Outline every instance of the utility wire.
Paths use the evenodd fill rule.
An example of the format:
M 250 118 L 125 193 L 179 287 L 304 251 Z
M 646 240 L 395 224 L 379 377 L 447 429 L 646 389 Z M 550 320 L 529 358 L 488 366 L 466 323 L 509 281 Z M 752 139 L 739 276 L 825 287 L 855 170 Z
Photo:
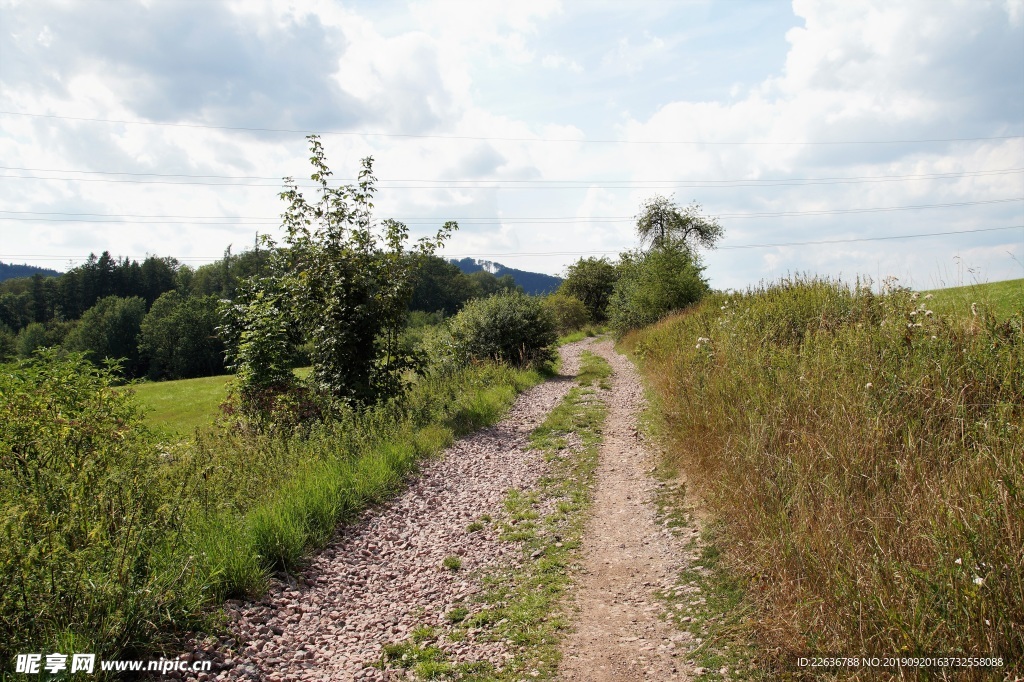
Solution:
M 593 144 L 689 145 L 726 146 L 818 145 L 906 144 L 986 141 L 1017 139 L 1024 137 L 1020 135 L 981 137 L 934 138 L 909 140 L 794 141 L 749 141 L 649 140 L 597 139 L 482 136 L 410 134 L 361 131 L 321 131 L 264 127 L 222 126 L 203 124 L 162 122 L 116 119 L 65 116 L 24 112 L 0 111 L 4 115 L 85 122 L 138 125 L 251 132 L 265 132 L 299 134 L 309 134 L 406 139 L 426 139 L 560 143 Z
M 910 239 L 1024 229 L 1024 224 L 991 228 L 984 228 L 889 236 L 791 242 L 723 245 L 717 246 L 716 250 L 754 249 L 864 242 Z M 524 252 L 467 253 L 460 254 L 442 253 L 443 257 L 451 258 L 470 257 L 523 257 L 607 255 L 616 254 L 629 250 L 624 248 L 619 250 Z M 0 258 L 7 260 L 15 259 L 26 260 L 74 260 L 78 256 L 66 256 L 39 254 L 0 254 Z M 212 262 L 222 259 L 222 255 L 206 257 L 196 256 L 175 258 L 179 261 L 201 261 Z
M 196 225 L 280 225 L 280 219 L 272 217 L 190 216 L 72 213 L 19 211 L 0 211 L 0 216 L 0 220 L 15 221 L 143 224 L 181 224 L 187 221 L 200 221 Z M 1024 197 L 937 204 L 800 211 L 717 214 L 716 219 L 743 219 L 834 215 L 948 208 L 1007 203 L 1024 201 Z M 464 224 L 569 224 L 616 223 L 635 220 L 635 216 L 551 217 L 513 218 L 499 216 L 486 218 L 445 218 Z M 408 225 L 430 225 L 441 222 L 441 218 L 399 220 Z M 61 217 L 35 217 L 44 215 Z M 165 220 L 173 218 L 185 220 Z M 89 219 L 83 216 L 96 216 Z
M 954 172 L 872 176 L 759 179 L 742 178 L 722 180 L 678 179 L 651 179 L 631 180 L 615 179 L 593 180 L 491 179 L 397 179 L 381 181 L 380 189 L 446 188 L 450 185 L 457 188 L 477 188 L 479 183 L 492 183 L 483 188 L 501 188 L 501 184 L 546 186 L 557 185 L 559 189 L 571 189 L 597 187 L 615 187 L 622 185 L 632 188 L 685 186 L 761 186 L 813 184 L 832 184 L 969 178 L 1020 173 L 1024 172 L 1024 167 L 1012 168 Z M 234 180 L 283 180 L 273 176 L 244 176 L 177 174 L 35 168 L 25 167 L 0 166 L 0 170 L 54 173 L 73 173 L 93 175 L 125 175 L 135 177 Z M 88 179 L 76 178 L 0 175 L 0 178 L 83 181 Z M 114 178 L 106 181 L 134 182 L 129 178 Z M 343 183 L 354 183 L 356 178 L 336 179 Z M 408 186 L 389 183 L 420 183 Z M 229 183 L 209 183 L 214 186 L 223 186 Z M 245 186 L 269 186 L 264 184 L 256 185 L 241 183 Z M 312 184 L 305 186 L 320 187 Z

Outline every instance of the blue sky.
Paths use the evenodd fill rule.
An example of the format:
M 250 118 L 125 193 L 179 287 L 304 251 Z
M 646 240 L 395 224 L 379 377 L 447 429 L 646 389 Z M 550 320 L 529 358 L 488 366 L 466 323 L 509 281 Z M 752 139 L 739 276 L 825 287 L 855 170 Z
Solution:
M 406 221 L 416 236 L 429 233 L 447 219 L 459 219 L 462 227 L 446 248 L 447 255 L 484 257 L 514 267 L 557 274 L 581 255 L 613 255 L 636 245 L 632 217 L 655 192 L 703 205 L 727 230 L 719 249 L 703 255 L 713 286 L 736 289 L 797 272 L 878 280 L 890 275 L 915 288 L 1024 277 L 1024 226 L 1024 191 L 1024 0 L 632 2 L 363 2 L 164 0 L 96 0 L 75 2 L 0 0 L 0 257 L 62 269 L 104 248 L 120 256 L 173 255 L 194 266 L 251 244 L 257 231 L 278 235 L 280 177 L 309 175 L 303 131 L 321 132 L 336 178 L 350 178 L 364 155 L 373 155 L 380 184 L 377 215 Z

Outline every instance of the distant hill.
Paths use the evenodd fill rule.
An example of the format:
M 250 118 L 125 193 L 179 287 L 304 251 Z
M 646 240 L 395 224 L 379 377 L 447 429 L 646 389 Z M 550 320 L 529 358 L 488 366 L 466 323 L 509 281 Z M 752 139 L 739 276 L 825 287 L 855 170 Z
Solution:
M 544 274 L 525 271 L 507 267 L 499 263 L 483 260 L 479 260 L 467 257 L 460 260 L 451 259 L 451 262 L 460 268 L 464 273 L 468 274 L 485 269 L 498 277 L 510 274 L 518 286 L 522 287 L 525 293 L 533 295 L 546 294 L 555 290 L 563 282 L 562 278 Z
M 25 264 L 7 264 L 0 261 L 0 281 L 4 281 L 10 279 L 25 277 L 30 277 L 37 273 L 39 273 L 46 277 L 54 277 L 63 274 L 58 271 L 46 268 L 42 268 Z

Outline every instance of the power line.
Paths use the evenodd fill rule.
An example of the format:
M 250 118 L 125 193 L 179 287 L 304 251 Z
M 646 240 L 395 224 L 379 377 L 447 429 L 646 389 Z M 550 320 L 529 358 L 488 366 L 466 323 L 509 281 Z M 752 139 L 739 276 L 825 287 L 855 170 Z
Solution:
M 380 181 L 380 189 L 431 189 L 452 187 L 465 189 L 502 188 L 503 184 L 531 186 L 530 188 L 587 189 L 591 187 L 614 188 L 668 188 L 687 186 L 699 187 L 734 186 L 738 187 L 816 184 L 836 184 L 969 178 L 1022 173 L 1024 168 L 999 169 L 936 173 L 872 176 L 759 179 L 742 178 L 722 180 L 678 179 L 650 179 L 634 180 L 612 179 L 599 180 L 509 179 L 397 179 Z M 125 175 L 135 177 L 234 180 L 282 180 L 284 177 L 177 174 L 59 169 L 0 166 L 0 170 L 57 173 L 73 173 L 95 175 Z M 59 180 L 76 182 L 89 181 L 122 182 L 158 182 L 125 178 L 101 179 L 0 175 L 0 178 Z M 263 187 L 268 186 L 281 187 L 280 183 L 274 185 L 239 183 L 243 186 Z M 214 182 L 210 186 L 233 186 L 234 183 Z M 356 178 L 344 178 L 337 181 L 347 183 L 356 182 Z M 172 182 L 163 184 L 207 184 L 199 183 Z M 420 183 L 415 185 L 393 185 L 399 183 Z M 480 188 L 479 183 L 492 183 Z M 303 187 L 320 187 L 312 184 Z
M 1024 229 L 1024 224 L 991 228 L 986 228 L 876 237 L 865 237 L 844 239 L 752 244 L 721 245 L 715 248 L 721 250 L 772 248 L 895 240 L 910 239 Z M 629 249 L 609 250 L 528 252 L 462 253 L 444 253 L 439 255 L 450 258 L 471 257 L 525 257 L 606 255 L 617 254 Z M 75 260 L 78 256 L 68 256 L 37 254 L 0 254 L 0 258 L 7 260 L 13 259 L 28 260 Z M 179 261 L 205 261 L 210 262 L 222 259 L 222 255 L 205 257 L 197 256 L 175 258 Z
M 426 139 L 535 142 L 552 143 L 601 144 L 684 145 L 735 146 L 810 145 L 890 144 L 943 143 L 1021 139 L 1022 135 L 979 137 L 934 138 L 910 140 L 803 141 L 747 141 L 647 140 L 595 139 L 483 136 L 412 134 L 360 131 L 321 131 L 264 127 L 222 126 L 203 124 L 162 122 L 84 117 L 76 117 L 24 112 L 0 111 L 1 115 L 100 123 L 123 124 L 252 132 L 264 132 L 298 134 L 309 134 L 407 139 Z
M 280 225 L 280 218 L 256 216 L 188 216 L 75 213 L 19 211 L 0 211 L 0 216 L 0 220 L 44 222 L 153 224 L 181 224 L 187 221 L 200 221 L 196 225 Z M 1024 201 L 1024 197 L 921 205 L 797 211 L 718 214 L 715 218 L 728 220 L 765 218 L 835 215 L 949 208 L 1007 203 Z M 444 218 L 465 224 L 571 224 L 616 223 L 635 220 L 635 216 L 549 217 L 514 218 L 497 216 L 484 218 Z M 399 221 L 409 225 L 432 225 L 443 221 L 439 219 L 410 219 Z M 39 217 L 44 216 L 63 216 L 58 218 Z

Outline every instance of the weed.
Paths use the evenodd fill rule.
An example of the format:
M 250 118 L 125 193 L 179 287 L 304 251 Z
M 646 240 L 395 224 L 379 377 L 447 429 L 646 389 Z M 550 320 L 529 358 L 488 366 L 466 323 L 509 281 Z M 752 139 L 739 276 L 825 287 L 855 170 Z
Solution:
M 458 623 L 464 620 L 468 614 L 468 610 L 463 607 L 457 607 L 447 612 L 445 619 L 451 623 Z
M 451 571 L 457 571 L 461 569 L 462 565 L 462 561 L 460 557 L 453 555 L 445 557 L 442 563 L 443 567 Z

